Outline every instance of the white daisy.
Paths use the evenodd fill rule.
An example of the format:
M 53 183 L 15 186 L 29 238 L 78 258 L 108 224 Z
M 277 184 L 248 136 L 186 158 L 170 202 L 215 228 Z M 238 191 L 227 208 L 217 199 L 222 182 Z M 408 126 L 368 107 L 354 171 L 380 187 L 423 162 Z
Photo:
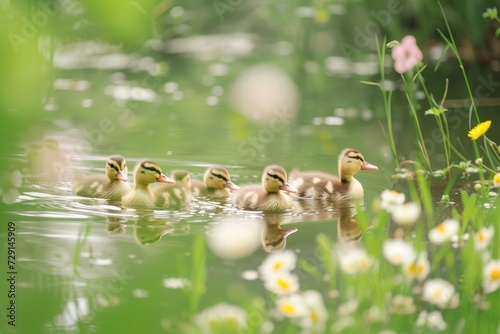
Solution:
M 425 282 L 423 286 L 422 299 L 434 305 L 438 306 L 442 308 L 448 307 L 452 303 L 455 296 L 455 289 L 453 285 L 449 282 L 445 280 L 437 278 L 439 279 L 430 279 Z
M 416 222 L 420 216 L 421 212 L 421 208 L 419 204 L 413 202 L 409 202 L 398 206 L 393 209 L 392 213 L 392 217 L 395 223 L 401 226 L 410 226 L 416 223 Z
M 442 244 L 450 240 L 453 236 L 457 234 L 459 229 L 459 222 L 454 219 L 447 219 L 441 223 L 436 226 L 430 231 L 428 236 L 430 241 L 435 244 Z
M 276 303 L 276 307 L 279 314 L 284 316 L 288 318 L 300 318 L 307 315 L 307 308 L 305 304 L 304 297 L 298 294 L 292 294 L 290 295 L 282 296 L 277 299 Z
M 285 295 L 297 292 L 299 289 L 299 282 L 297 276 L 286 272 L 268 276 L 264 283 L 265 288 L 270 291 L 278 295 Z
M 202 311 L 202 312 L 195 316 L 194 322 L 202 333 L 215 333 L 238 332 L 244 332 L 247 328 L 247 315 L 246 311 L 236 306 L 223 303 L 219 303 Z
M 392 212 L 395 208 L 401 205 L 405 202 L 405 195 L 404 193 L 400 193 L 394 190 L 384 190 L 381 194 L 381 207 L 388 212 Z
M 267 277 L 282 273 L 287 273 L 291 271 L 295 268 L 297 258 L 295 253 L 289 250 L 281 251 L 269 254 L 259 267 L 258 270 L 263 280 L 267 280 Z
M 493 225 L 488 227 L 482 227 L 478 232 L 474 234 L 474 244 L 476 251 L 480 251 L 486 249 L 489 245 L 491 241 L 494 234 L 494 229 Z
M 301 327 L 310 329 L 315 330 L 320 330 L 324 329 L 325 324 L 328 318 L 328 313 L 324 304 L 322 296 L 318 291 L 308 290 L 302 294 L 305 306 L 307 307 L 307 311 L 305 315 L 300 322 Z
M 447 324 L 444 320 L 441 313 L 437 311 L 428 312 L 424 311 L 422 311 L 419 315 L 416 321 L 416 326 L 419 327 L 426 327 L 430 329 L 435 329 L 441 331 L 443 331 L 447 329 Z
M 361 248 L 349 248 L 339 253 L 339 258 L 340 266 L 345 273 L 351 274 L 355 274 L 359 272 L 365 272 L 369 270 L 373 264 L 374 260 L 368 256 L 366 250 Z
M 427 257 L 426 252 L 421 252 L 418 256 L 414 261 L 407 262 L 403 264 L 403 271 L 406 277 L 412 279 L 416 278 L 418 281 L 422 281 L 426 278 L 430 271 L 430 263 Z
M 391 240 L 386 240 L 383 245 L 383 254 L 386 259 L 393 265 L 400 265 L 404 263 L 410 262 L 414 260 L 416 256 L 413 246 L 401 239 L 393 239 Z
M 500 173 L 496 173 L 494 176 L 493 181 L 493 186 L 497 188 L 500 187 Z
M 491 293 L 500 288 L 500 260 L 491 260 L 486 263 L 483 269 L 483 288 L 486 293 Z
M 260 243 L 260 236 L 261 232 L 258 223 L 252 220 L 236 222 L 230 221 L 222 221 L 215 224 L 209 224 L 206 234 L 208 238 L 206 238 L 208 247 L 213 253 L 223 259 L 233 260 L 245 257 L 251 254 L 259 248 Z
M 410 314 L 415 312 L 416 310 L 416 306 L 415 306 L 413 298 L 411 296 L 395 295 L 391 300 L 391 302 L 389 306 L 389 312 L 395 314 Z

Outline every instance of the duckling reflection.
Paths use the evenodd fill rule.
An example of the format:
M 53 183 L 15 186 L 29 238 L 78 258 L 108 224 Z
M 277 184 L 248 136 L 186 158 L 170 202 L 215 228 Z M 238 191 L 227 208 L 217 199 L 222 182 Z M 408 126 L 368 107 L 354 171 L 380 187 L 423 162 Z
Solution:
M 125 233 L 126 227 L 126 219 L 122 217 L 106 216 L 107 226 L 106 224 L 106 229 L 108 233 L 116 235 Z
M 338 222 L 337 227 L 338 237 L 340 241 L 346 244 L 354 244 L 359 242 L 363 232 L 361 229 L 357 220 L 352 217 L 356 214 L 356 207 L 354 204 L 353 200 L 333 201 L 320 201 L 305 199 L 298 199 L 296 205 L 297 209 L 301 214 L 302 221 L 318 221 L 333 220 L 337 219 Z
M 161 240 L 164 235 L 172 233 L 175 231 L 175 227 L 166 221 L 152 221 L 144 218 L 136 221 L 134 225 L 134 237 L 137 242 L 146 247 L 150 247 L 156 244 Z
M 286 244 L 286 240 L 289 235 L 298 231 L 298 228 L 284 229 L 281 228 L 281 224 L 291 221 L 291 217 L 278 214 L 269 213 L 264 215 L 264 225 L 262 229 L 261 239 L 263 248 L 266 252 L 273 252 L 285 248 Z
M 338 238 L 345 244 L 353 245 L 359 243 L 361 239 L 363 232 L 360 227 L 359 222 L 351 216 L 340 216 L 338 222 Z

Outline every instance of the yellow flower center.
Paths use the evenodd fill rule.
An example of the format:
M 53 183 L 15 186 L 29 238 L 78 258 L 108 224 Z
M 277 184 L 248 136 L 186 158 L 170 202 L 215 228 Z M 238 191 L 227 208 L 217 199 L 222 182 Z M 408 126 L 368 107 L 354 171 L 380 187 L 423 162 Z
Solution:
M 282 268 L 282 262 L 276 262 L 273 267 L 273 270 L 276 271 L 277 271 Z
M 415 264 L 413 263 L 409 265 L 407 269 L 410 274 L 413 274 L 415 271 Z
M 417 273 L 419 274 L 423 273 L 424 269 L 424 266 L 422 265 L 418 265 L 417 268 Z
M 286 305 L 283 305 L 281 309 L 282 309 L 283 314 L 287 315 L 288 316 L 292 316 L 294 315 L 296 311 L 294 306 L 289 304 L 284 304 Z
M 440 299 L 442 296 L 442 292 L 441 290 L 437 290 L 433 293 L 433 297 L 437 299 Z
M 313 323 L 316 323 L 319 319 L 319 317 L 316 311 L 315 310 L 311 310 L 310 315 L 310 317 Z
M 236 326 L 238 322 L 237 322 L 236 318 L 232 317 L 229 317 L 225 319 L 228 325 L 232 326 Z
M 496 173 L 493 180 L 494 180 L 495 183 L 500 183 L 500 173 Z
M 444 233 L 446 230 L 446 226 L 444 224 L 440 224 L 436 226 L 437 231 L 441 233 Z
M 494 269 L 490 272 L 490 279 L 493 280 L 499 280 L 500 278 L 500 269 L 496 268 Z
M 289 287 L 289 283 L 285 280 L 280 278 L 280 279 L 277 280 L 277 282 L 278 286 L 279 286 L 284 289 L 288 289 Z
M 485 240 L 485 236 L 484 233 L 480 232 L 479 231 L 477 238 L 479 239 L 477 240 L 481 242 Z

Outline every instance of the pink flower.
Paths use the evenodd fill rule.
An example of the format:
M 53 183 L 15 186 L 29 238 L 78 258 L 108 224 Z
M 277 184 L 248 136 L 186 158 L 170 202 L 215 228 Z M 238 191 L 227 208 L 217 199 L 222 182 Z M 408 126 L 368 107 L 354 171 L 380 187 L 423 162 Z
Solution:
M 402 74 L 416 66 L 423 58 L 423 54 L 417 45 L 415 37 L 411 35 L 408 35 L 403 38 L 401 42 L 393 48 L 392 53 L 392 57 L 394 60 L 394 67 L 397 72 Z

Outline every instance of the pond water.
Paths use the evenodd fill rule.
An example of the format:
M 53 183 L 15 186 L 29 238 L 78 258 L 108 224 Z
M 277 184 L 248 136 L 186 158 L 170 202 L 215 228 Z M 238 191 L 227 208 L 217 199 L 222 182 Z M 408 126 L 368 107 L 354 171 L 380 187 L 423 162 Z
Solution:
M 7 326 L 4 333 L 198 333 L 193 318 L 205 309 L 219 303 L 237 305 L 248 311 L 247 333 L 295 333 L 301 330 L 291 322 L 275 319 L 272 311 L 275 299 L 256 276 L 258 268 L 269 255 L 286 249 L 294 253 L 301 264 L 298 274 L 302 291 L 312 289 L 320 292 L 330 312 L 327 332 L 338 324 L 341 332 L 359 333 L 363 329 L 377 334 L 385 329 L 385 321 L 363 323 L 364 315 L 356 315 L 357 325 L 342 324 L 343 312 L 333 310 L 344 304 L 346 308 L 357 282 L 347 288 L 335 277 L 341 275 L 339 269 L 324 268 L 321 241 L 328 240 L 332 255 L 341 246 L 378 242 L 368 223 L 379 211 L 377 204 L 383 190 L 396 188 L 410 195 L 405 183 L 394 180 L 394 161 L 382 127 L 386 125 L 382 101 L 375 88 L 360 84 L 361 80 L 377 80 L 378 66 L 373 54 L 354 60 L 333 56 L 306 61 L 298 67 L 290 51 L 293 46 L 285 42 L 276 43 L 264 59 L 262 48 L 246 33 L 173 39 L 166 44 L 153 40 L 138 52 L 125 51 L 122 47 L 94 42 L 76 43 L 57 48 L 54 58 L 53 83 L 43 102 L 44 113 L 26 129 L 22 129 L 25 138 L 12 151 L 13 167 L 23 173 L 18 199 L 10 205 L 3 205 L 4 219 L 15 224 L 16 248 L 17 327 Z M 72 194 L 72 179 L 76 173 L 102 174 L 108 155 L 117 154 L 125 156 L 130 172 L 138 161 L 147 158 L 156 161 L 167 175 L 174 169 L 187 169 L 194 179 L 201 179 L 206 168 L 214 164 L 226 166 L 235 184 L 259 183 L 263 167 L 277 163 L 287 169 L 318 170 L 337 174 L 337 155 L 347 146 L 360 150 L 369 162 L 379 167 L 379 171 L 362 171 L 355 175 L 365 190 L 364 205 L 299 201 L 291 212 L 268 214 L 236 210 L 229 201 L 198 198 L 187 210 L 128 210 L 113 202 L 79 197 Z M 41 180 L 31 176 L 25 151 L 30 144 L 44 138 L 56 139 L 64 156 L 51 180 Z M 410 117 L 402 94 L 395 99 L 393 128 L 402 160 L 412 157 L 416 147 Z M 424 119 L 422 124 L 435 166 L 444 166 L 440 137 L 433 136 L 434 122 Z M 452 65 L 444 64 L 442 69 L 451 82 L 449 98 L 460 99 L 465 96 L 460 77 Z M 456 109 L 453 130 L 466 135 L 468 127 L 468 108 Z M 476 87 L 488 77 L 488 71 L 471 66 L 471 83 Z M 391 328 L 399 333 L 413 332 L 406 317 L 392 321 Z M 385 266 L 378 277 L 361 280 L 359 284 L 375 289 L 385 280 Z M 492 312 L 483 317 L 485 333 L 498 328 L 497 314 Z M 430 75 L 429 88 L 443 92 L 442 74 Z M 436 206 L 444 187 L 438 183 L 432 188 Z M 401 94 L 396 80 L 386 83 Z M 493 132 L 490 139 L 500 142 L 499 132 Z M 387 225 L 386 237 L 392 235 L 394 227 Z M 49 155 L 44 162 L 51 166 L 55 159 Z M 394 270 L 386 272 L 394 284 Z M 489 118 L 499 119 L 484 108 Z M 441 216 L 451 215 L 451 208 Z M 369 309 L 366 299 L 362 308 Z M 364 218 L 357 221 L 360 211 Z

